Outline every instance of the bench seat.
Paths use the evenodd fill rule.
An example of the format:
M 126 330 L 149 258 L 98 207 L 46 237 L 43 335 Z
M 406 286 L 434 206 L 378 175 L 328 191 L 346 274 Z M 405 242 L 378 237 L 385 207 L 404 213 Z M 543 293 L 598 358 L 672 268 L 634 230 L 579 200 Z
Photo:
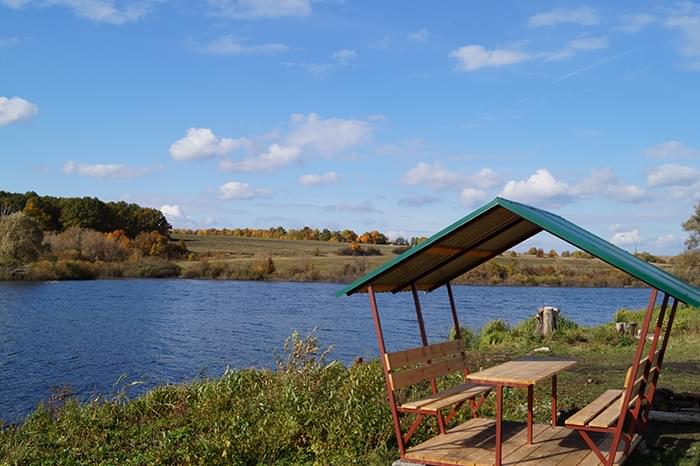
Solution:
M 492 387 L 468 382 L 420 399 L 402 404 L 399 409 L 403 411 L 419 411 L 431 414 L 435 414 L 442 409 L 467 400 L 475 398 L 479 395 L 484 394 L 490 391 Z

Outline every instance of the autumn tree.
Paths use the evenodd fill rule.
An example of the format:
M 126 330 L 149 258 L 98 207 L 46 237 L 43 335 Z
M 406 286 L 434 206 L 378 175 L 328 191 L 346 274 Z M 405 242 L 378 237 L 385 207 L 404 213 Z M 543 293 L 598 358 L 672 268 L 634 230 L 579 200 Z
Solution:
M 16 266 L 32 262 L 38 259 L 42 252 L 43 233 L 41 226 L 37 220 L 21 212 L 16 213 L 0 218 L 0 263 L 12 266 Z
M 694 212 L 689 219 L 682 224 L 683 229 L 688 232 L 689 232 L 689 236 L 685 243 L 688 250 L 697 249 L 700 245 L 700 202 L 695 207 Z

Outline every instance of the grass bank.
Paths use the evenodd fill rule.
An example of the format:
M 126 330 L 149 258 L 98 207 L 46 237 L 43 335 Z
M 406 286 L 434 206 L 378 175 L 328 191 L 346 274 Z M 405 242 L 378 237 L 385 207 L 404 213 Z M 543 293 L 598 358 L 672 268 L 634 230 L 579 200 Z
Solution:
M 349 367 L 329 359 L 328 351 L 320 349 L 314 336 L 290 336 L 276 370 L 252 369 L 228 370 L 222 377 L 160 387 L 130 401 L 124 390 L 113 396 L 80 403 L 73 399 L 55 399 L 37 408 L 20 426 L 6 426 L 0 433 L 0 463 L 11 465 L 37 464 L 214 465 L 220 464 L 343 465 L 353 464 L 388 465 L 397 455 L 381 367 L 377 360 Z M 612 324 L 589 328 L 566 321 L 554 336 L 544 339 L 532 334 L 533 323 L 530 319 L 511 329 L 501 323 L 491 323 L 478 332 L 469 332 L 466 338 L 474 371 L 529 352 L 546 344 L 553 354 L 576 357 L 578 365 L 560 375 L 559 400 L 561 409 L 583 406 L 608 388 L 620 388 L 634 350 L 634 339 L 617 335 Z M 700 364 L 696 356 L 700 341 L 700 309 L 680 308 L 660 385 L 678 392 L 695 391 L 700 384 Z M 649 433 L 650 454 L 634 459 L 632 464 L 667 465 L 696 465 L 700 460 L 700 429 L 655 425 Z M 505 389 L 506 419 L 524 420 L 525 395 L 522 390 Z M 535 418 L 545 423 L 549 415 L 549 387 L 535 386 Z M 421 441 L 436 433 L 434 425 L 426 422 L 415 438 Z M 409 399 L 426 393 L 427 386 L 412 388 L 401 396 Z M 491 396 L 481 413 L 493 416 L 494 402 Z M 641 313 L 625 312 L 624 320 L 640 319 Z M 456 377 L 441 382 L 448 385 L 458 382 Z

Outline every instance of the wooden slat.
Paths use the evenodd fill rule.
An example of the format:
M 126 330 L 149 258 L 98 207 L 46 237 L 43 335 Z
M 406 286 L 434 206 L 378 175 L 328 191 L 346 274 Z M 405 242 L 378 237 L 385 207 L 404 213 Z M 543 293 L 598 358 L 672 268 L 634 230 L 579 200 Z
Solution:
M 460 340 L 455 340 L 418 347 L 396 352 L 384 354 L 388 370 L 393 371 L 402 367 L 410 366 L 425 363 L 428 361 L 442 358 L 465 351 L 464 343 Z
M 646 369 L 648 363 L 648 359 L 646 358 L 641 359 L 637 369 L 636 377 L 635 375 L 634 379 L 636 380 L 643 375 Z M 624 387 L 626 388 L 631 378 L 632 366 L 627 371 L 625 379 Z
M 621 408 L 624 400 L 622 396 L 587 424 L 590 426 L 605 428 L 613 426 L 616 422 L 621 414 Z M 628 409 L 632 407 L 637 401 L 639 397 L 634 395 L 628 404 Z
M 492 387 L 483 385 L 469 384 L 465 384 L 460 386 L 469 386 L 460 392 L 459 392 L 445 396 L 431 403 L 422 406 L 421 409 L 436 411 L 453 405 L 459 402 L 470 399 L 490 391 Z
M 433 246 L 424 251 L 425 254 L 433 255 L 446 256 L 451 256 L 457 254 L 465 253 L 465 249 L 459 247 L 439 246 Z
M 575 361 L 567 359 L 543 358 L 531 358 L 507 362 L 491 368 L 468 375 L 467 377 L 472 380 L 487 383 L 522 384 L 534 384 L 541 380 L 548 378 L 574 365 Z
M 422 381 L 444 376 L 453 372 L 460 371 L 468 367 L 468 365 L 463 354 L 459 352 L 457 357 L 442 360 L 438 362 L 392 374 L 389 375 L 390 389 L 396 390 Z
M 594 418 L 610 406 L 622 396 L 623 390 L 608 390 L 565 421 L 566 425 L 580 426 L 584 426 Z

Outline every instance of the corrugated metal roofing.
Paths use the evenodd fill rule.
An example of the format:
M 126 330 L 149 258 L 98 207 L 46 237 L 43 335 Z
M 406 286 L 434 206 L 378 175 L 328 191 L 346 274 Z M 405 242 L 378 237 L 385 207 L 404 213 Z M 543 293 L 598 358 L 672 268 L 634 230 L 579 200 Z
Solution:
M 419 290 L 431 291 L 544 230 L 640 280 L 692 306 L 700 306 L 700 289 L 646 262 L 559 216 L 546 211 L 499 197 L 432 236 L 427 240 L 358 279 L 340 291 L 337 295 L 349 295 L 359 292 L 365 292 L 370 284 L 378 292 L 395 292 L 408 290 L 413 282 Z

